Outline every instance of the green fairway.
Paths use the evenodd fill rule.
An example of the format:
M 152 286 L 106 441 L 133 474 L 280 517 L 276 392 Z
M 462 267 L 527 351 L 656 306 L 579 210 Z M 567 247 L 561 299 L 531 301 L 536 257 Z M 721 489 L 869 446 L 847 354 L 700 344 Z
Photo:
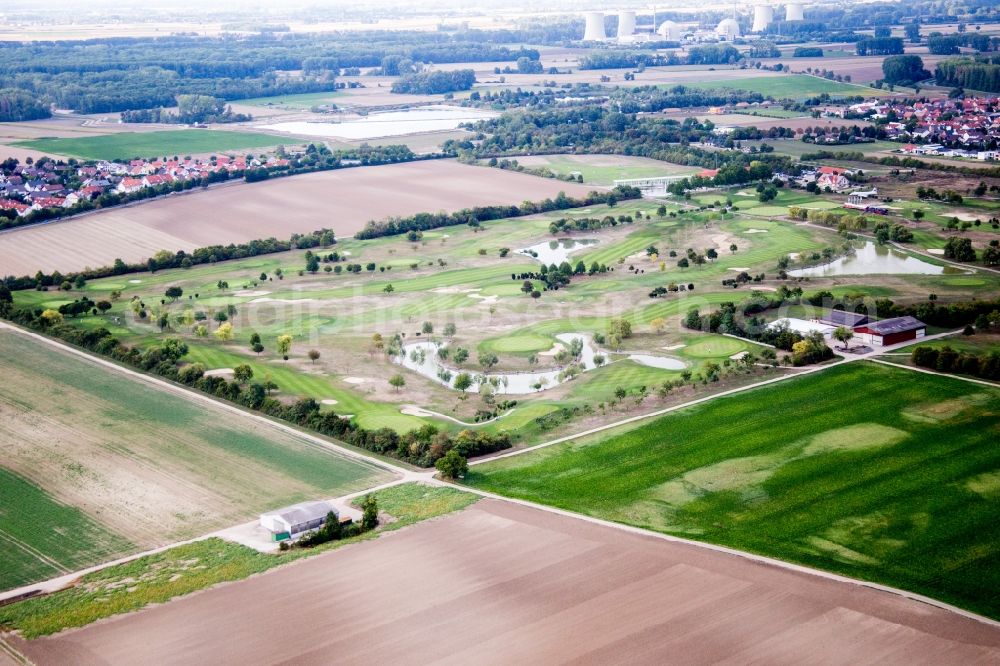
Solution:
M 147 132 L 125 132 L 81 138 L 43 138 L 18 142 L 14 145 L 57 155 L 63 155 L 92 160 L 121 160 L 135 158 L 151 158 L 163 156 L 181 156 L 268 147 L 290 142 L 286 139 L 263 133 L 194 129 Z
M 548 350 L 553 346 L 554 340 L 547 336 L 527 333 L 518 335 L 509 335 L 499 338 L 483 341 L 479 347 L 484 351 L 490 351 L 496 353 L 528 353 Z
M 0 591 L 32 582 L 62 575 L 111 557 L 132 548 L 132 544 L 104 528 L 77 509 L 57 502 L 40 488 L 23 478 L 0 467 L 0 550 L 4 554 L 0 559 Z
M 617 437 L 595 437 L 472 468 L 467 481 L 476 487 L 660 531 L 712 542 L 912 590 L 1000 618 L 1000 449 L 996 446 L 1000 425 L 1000 392 L 982 386 L 873 364 L 854 364 L 677 412 Z
M 754 76 L 742 79 L 733 79 L 721 81 L 710 81 L 684 84 L 689 87 L 703 89 L 735 89 L 758 93 L 778 99 L 790 98 L 794 99 L 812 97 L 826 93 L 836 97 L 859 96 L 867 97 L 884 95 L 888 92 L 864 86 L 841 83 L 818 77 L 801 74 L 793 74 L 784 76 Z

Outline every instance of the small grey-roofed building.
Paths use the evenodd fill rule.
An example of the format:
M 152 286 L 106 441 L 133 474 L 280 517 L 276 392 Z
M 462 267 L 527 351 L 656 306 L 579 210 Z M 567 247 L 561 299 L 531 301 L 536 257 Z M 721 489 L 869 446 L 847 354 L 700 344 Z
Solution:
M 263 513 L 260 517 L 260 525 L 271 533 L 273 540 L 278 541 L 291 538 L 295 538 L 307 532 L 318 529 L 325 524 L 328 514 L 332 511 L 336 517 L 338 512 L 330 503 L 323 501 L 304 502 L 270 512 Z
M 831 309 L 820 316 L 819 321 L 828 325 L 841 326 L 852 328 L 869 323 L 869 317 L 866 315 L 835 309 Z
M 857 328 L 856 331 L 864 341 L 871 345 L 886 346 L 924 337 L 926 333 L 926 325 L 912 316 L 897 317 L 868 323 Z

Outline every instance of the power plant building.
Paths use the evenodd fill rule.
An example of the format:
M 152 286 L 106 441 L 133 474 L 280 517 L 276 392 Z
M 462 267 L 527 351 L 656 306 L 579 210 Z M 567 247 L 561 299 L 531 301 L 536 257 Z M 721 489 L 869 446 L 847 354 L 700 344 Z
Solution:
M 680 41 L 682 38 L 682 32 L 681 28 L 677 23 L 668 20 L 662 23 L 657 30 L 657 34 L 667 41 Z
M 725 41 L 732 41 L 741 37 L 741 30 L 737 20 L 730 18 L 728 18 L 721 21 L 716 28 L 716 33 L 719 38 Z

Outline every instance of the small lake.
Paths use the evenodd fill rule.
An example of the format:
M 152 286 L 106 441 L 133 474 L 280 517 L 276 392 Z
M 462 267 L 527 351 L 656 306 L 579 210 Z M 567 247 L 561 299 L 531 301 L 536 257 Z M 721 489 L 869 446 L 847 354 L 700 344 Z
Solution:
M 463 123 L 474 122 L 495 117 L 496 113 L 482 110 L 449 106 L 427 106 L 404 110 L 373 113 L 365 117 L 338 122 L 317 122 L 295 121 L 276 123 L 262 126 L 262 128 L 304 136 L 327 137 L 347 139 L 367 139 L 397 136 L 429 132 L 453 130 Z
M 563 370 L 511 373 L 484 373 L 465 368 L 459 368 L 443 363 L 437 353 L 441 343 L 429 341 L 422 341 L 404 345 L 402 355 L 392 360 L 440 384 L 454 388 L 455 377 L 462 372 L 468 373 L 474 382 L 467 392 L 479 393 L 481 385 L 488 383 L 495 387 L 494 392 L 499 395 L 514 395 L 535 393 L 556 387 L 569 379 L 561 377 Z M 597 368 L 594 357 L 601 352 L 593 346 L 592 340 L 581 334 L 560 334 L 555 337 L 567 348 L 577 339 L 583 342 L 582 352 L 578 363 L 585 372 Z M 627 357 L 635 362 L 652 367 L 674 370 L 682 370 L 687 366 L 678 359 L 638 354 Z
M 543 242 L 517 251 L 518 254 L 533 257 L 546 266 L 553 264 L 558 265 L 565 261 L 569 262 L 569 256 L 574 252 L 584 247 L 596 245 L 600 242 L 595 239 L 560 239 Z
M 890 247 L 878 245 L 868 241 L 862 248 L 857 249 L 853 255 L 845 256 L 826 264 L 788 271 L 788 275 L 794 277 L 822 277 L 844 275 L 901 274 L 923 275 L 960 274 L 966 272 L 958 268 L 938 266 L 922 260 Z

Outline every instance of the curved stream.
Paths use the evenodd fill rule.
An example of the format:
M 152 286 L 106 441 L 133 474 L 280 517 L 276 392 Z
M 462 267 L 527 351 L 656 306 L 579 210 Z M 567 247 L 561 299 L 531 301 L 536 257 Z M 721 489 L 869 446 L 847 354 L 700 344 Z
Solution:
M 472 382 L 469 392 L 478 393 L 482 385 L 488 384 L 494 387 L 494 393 L 500 395 L 514 395 L 535 393 L 556 387 L 571 378 L 564 375 L 565 368 L 553 370 L 506 373 L 487 373 L 445 365 L 438 355 L 438 349 L 446 345 L 431 341 L 420 341 L 404 345 L 402 354 L 392 360 L 438 383 L 453 389 L 457 375 L 464 372 L 470 375 Z M 576 364 L 585 372 L 595 369 L 594 357 L 602 352 L 595 347 L 589 338 L 581 334 L 560 334 L 555 337 L 568 348 L 576 339 L 583 342 L 582 352 Z M 640 354 L 632 354 L 627 358 L 646 366 L 672 370 L 683 370 L 687 365 L 678 359 Z

